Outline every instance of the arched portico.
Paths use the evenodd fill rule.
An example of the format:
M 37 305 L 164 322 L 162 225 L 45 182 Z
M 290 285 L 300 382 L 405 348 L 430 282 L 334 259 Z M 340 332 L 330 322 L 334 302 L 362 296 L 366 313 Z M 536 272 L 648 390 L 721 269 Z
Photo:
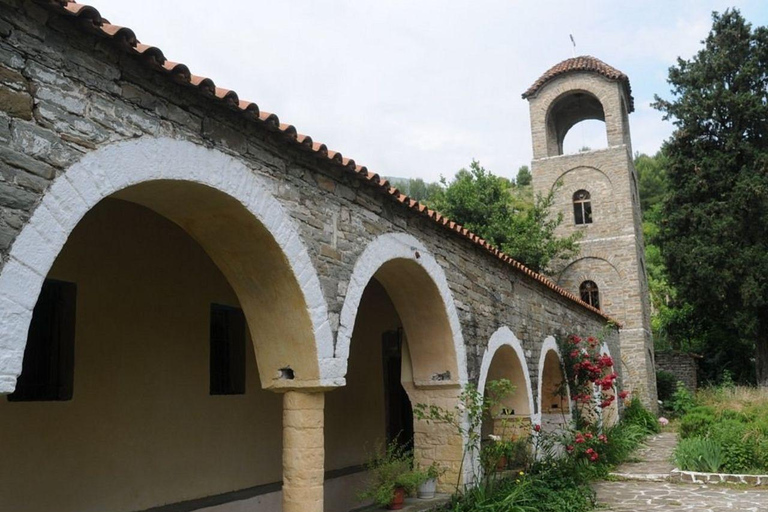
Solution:
M 566 381 L 562 360 L 557 342 L 552 335 L 545 339 L 541 349 L 538 366 L 538 408 L 542 429 L 553 430 L 559 428 L 571 419 L 571 410 L 570 393 Z
M 259 325 L 260 331 L 254 338 L 263 388 L 328 387 L 343 384 L 343 374 L 333 358 L 333 343 L 324 300 L 310 258 L 289 218 L 261 181 L 242 163 L 222 153 L 188 142 L 165 138 L 143 138 L 108 146 L 88 154 L 55 181 L 15 241 L 0 275 L 0 393 L 11 393 L 21 369 L 29 321 L 44 279 L 71 232 L 86 213 L 102 199 L 112 196 L 146 206 L 178 224 L 203 246 L 231 283 L 244 307 L 244 312 L 251 326 Z M 294 379 L 289 382 L 282 378 L 281 368 L 291 368 Z
M 412 406 L 421 403 L 438 405 L 453 411 L 462 386 L 467 383 L 466 355 L 457 312 L 443 270 L 423 244 L 411 235 L 400 233 L 380 235 L 367 246 L 357 261 L 350 279 L 341 313 L 336 346 L 336 357 L 349 362 L 349 376 L 360 383 L 359 370 L 352 366 L 361 363 L 373 351 L 377 354 L 390 351 L 392 339 L 384 341 L 387 346 L 382 352 L 382 335 L 401 329 L 399 345 L 399 380 Z M 417 463 L 425 466 L 436 460 L 448 471 L 441 477 L 441 485 L 447 489 L 456 482 L 463 454 L 463 441 L 453 427 L 420 421 L 413 421 L 414 453 Z M 352 342 L 371 344 L 366 350 L 370 353 L 363 358 L 359 347 L 351 347 Z M 380 331 L 386 324 L 388 333 Z M 329 401 L 337 402 L 337 397 L 330 397 Z M 340 393 L 352 393 L 351 388 Z M 384 366 L 390 365 L 391 361 L 384 361 Z
M 131 203 L 145 208 L 174 223 L 196 241 L 228 282 L 244 315 L 253 345 L 262 389 L 286 391 L 283 401 L 283 512 L 323 510 L 323 394 L 319 390 L 344 384 L 342 368 L 333 357 L 333 342 L 324 299 L 312 262 L 292 221 L 269 192 L 265 183 L 240 161 L 222 153 L 189 142 L 165 138 L 144 138 L 110 145 L 88 154 L 55 180 L 16 239 L 0 276 L 0 392 L 11 393 L 21 370 L 30 321 L 43 283 L 67 240 L 83 218 L 97 205 Z M 279 447 L 279 438 L 267 442 Z M 297 463 L 311 459 L 312 464 Z
M 510 380 L 515 387 L 513 395 L 516 408 L 521 414 L 532 415 L 535 411 L 530 377 L 526 361 L 525 354 L 520 341 L 508 327 L 503 326 L 492 335 L 483 356 L 478 384 L 478 392 L 484 392 L 487 382 L 496 378 L 504 378 Z M 493 364 L 496 360 L 499 364 Z

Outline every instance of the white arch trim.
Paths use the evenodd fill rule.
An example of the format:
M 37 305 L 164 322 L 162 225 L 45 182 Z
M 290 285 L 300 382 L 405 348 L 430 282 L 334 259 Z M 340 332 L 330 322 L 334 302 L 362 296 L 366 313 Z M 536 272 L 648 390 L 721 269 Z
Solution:
M 520 341 L 511 330 L 506 325 L 496 330 L 491 337 L 482 359 L 479 379 L 478 384 L 478 392 L 483 395 L 490 367 L 496 352 L 503 346 L 508 346 L 513 349 L 517 357 L 522 368 L 526 385 L 526 390 L 531 418 L 535 418 L 536 410 L 534 406 L 530 375 L 525 354 Z
M 44 279 L 73 229 L 87 212 L 101 200 L 114 193 L 136 184 L 158 180 L 176 180 L 202 184 L 220 191 L 239 201 L 272 235 L 286 257 L 301 289 L 313 328 L 318 357 L 321 385 L 340 386 L 344 381 L 341 367 L 333 357 L 333 338 L 328 320 L 327 309 L 318 278 L 308 253 L 291 219 L 270 193 L 266 184 L 240 161 L 221 152 L 183 140 L 144 137 L 139 139 L 115 143 L 89 153 L 53 182 L 35 211 L 14 242 L 0 276 L 0 393 L 12 393 L 21 370 L 29 323 Z
M 382 235 L 372 241 L 358 258 L 349 282 L 339 321 L 335 357 L 344 366 L 342 375 L 346 374 L 347 363 L 349 356 L 351 339 L 355 325 L 355 321 L 364 290 L 379 268 L 390 260 L 405 259 L 413 261 L 423 268 L 436 286 L 443 303 L 450 327 L 459 375 L 458 383 L 463 386 L 467 381 L 467 368 L 465 348 L 458 313 L 442 267 L 437 262 L 420 241 L 411 235 L 404 233 L 391 233 Z
M 539 417 L 541 416 L 542 406 L 542 393 L 544 368 L 546 357 L 550 351 L 554 351 L 557 355 L 561 368 L 564 372 L 562 356 L 558 345 L 554 336 L 549 336 L 544 340 L 541 349 L 538 366 L 538 380 L 537 389 L 538 393 L 537 397 L 538 401 L 538 406 L 537 410 Z M 571 399 L 570 394 L 570 389 L 566 385 L 567 400 L 569 404 Z

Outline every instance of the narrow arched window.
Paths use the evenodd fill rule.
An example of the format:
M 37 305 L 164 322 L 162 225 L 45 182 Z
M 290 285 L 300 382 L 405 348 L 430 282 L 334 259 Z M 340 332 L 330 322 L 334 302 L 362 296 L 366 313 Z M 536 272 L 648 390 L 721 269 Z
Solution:
M 576 225 L 587 224 L 592 223 L 592 214 L 590 193 L 585 190 L 579 190 L 573 194 L 574 217 Z
M 588 280 L 583 282 L 582 282 L 579 289 L 580 291 L 581 300 L 586 303 L 600 310 L 599 289 L 595 282 Z

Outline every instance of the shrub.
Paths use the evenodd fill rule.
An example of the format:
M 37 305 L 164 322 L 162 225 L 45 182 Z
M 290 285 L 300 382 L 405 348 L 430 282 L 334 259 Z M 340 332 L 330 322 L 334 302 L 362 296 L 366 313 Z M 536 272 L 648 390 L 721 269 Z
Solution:
M 746 424 L 738 420 L 729 419 L 711 424 L 709 431 L 709 438 L 723 448 L 723 469 L 730 473 L 740 473 L 749 472 L 759 465 L 758 444 L 754 438 L 748 435 L 748 428 Z
M 677 415 L 681 415 L 685 414 L 695 407 L 696 404 L 693 396 L 686 386 L 682 382 L 678 381 L 676 385 L 676 389 L 671 398 L 671 410 Z
M 658 399 L 665 403 L 671 399 L 676 387 L 677 378 L 673 373 L 663 370 L 656 370 L 657 392 Z
M 722 448 L 718 443 L 710 439 L 698 438 L 689 438 L 680 440 L 674 452 L 674 459 L 679 468 L 683 470 L 707 472 L 718 472 L 723 465 L 724 461 Z
M 627 425 L 635 425 L 642 428 L 649 434 L 651 434 L 660 432 L 660 426 L 658 420 L 655 415 L 646 409 L 639 400 L 632 399 L 624 409 L 623 422 Z
M 709 431 L 709 428 L 715 423 L 716 419 L 714 413 L 700 411 L 702 412 L 692 412 L 684 416 L 681 421 L 679 427 L 679 434 L 682 439 L 694 438 L 697 437 L 702 438 L 706 436 Z

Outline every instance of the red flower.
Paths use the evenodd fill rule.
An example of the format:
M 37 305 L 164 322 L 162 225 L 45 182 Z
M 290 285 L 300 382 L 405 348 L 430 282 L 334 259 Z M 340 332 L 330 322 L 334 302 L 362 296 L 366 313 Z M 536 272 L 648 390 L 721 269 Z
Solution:
M 590 460 L 594 462 L 594 461 L 598 460 L 599 456 L 597 452 L 595 452 L 590 456 Z
M 629 391 L 624 390 L 619 393 L 619 397 L 623 400 L 624 399 L 629 395 Z
M 567 447 L 566 445 L 566 450 L 568 453 L 572 453 L 574 450 L 574 446 L 572 445 L 568 445 Z
M 608 442 L 607 438 L 604 434 L 600 434 L 598 437 L 598 440 L 604 443 L 606 443 Z
M 594 437 L 593 434 L 588 432 L 583 436 L 587 439 L 591 439 L 590 440 Z
M 536 424 L 533 426 L 533 430 L 536 432 L 540 432 L 541 430 L 541 426 L 540 424 Z

